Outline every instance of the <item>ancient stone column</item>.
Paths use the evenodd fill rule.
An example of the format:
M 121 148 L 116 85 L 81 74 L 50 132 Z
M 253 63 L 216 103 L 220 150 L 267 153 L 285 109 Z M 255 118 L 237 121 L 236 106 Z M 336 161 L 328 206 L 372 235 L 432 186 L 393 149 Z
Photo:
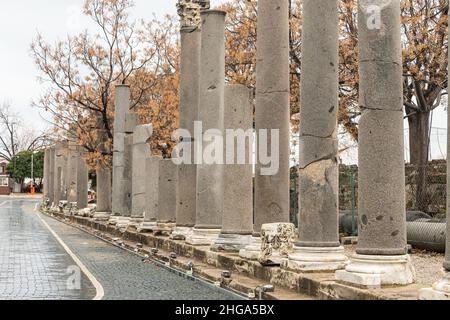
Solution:
M 169 235 L 175 227 L 176 214 L 177 188 L 177 174 L 178 176 L 177 166 L 173 163 L 172 159 L 164 159 L 159 161 L 159 175 L 158 198 L 158 208 L 156 216 L 157 220 L 157 226 L 154 230 L 155 233 L 160 233 L 164 235 Z
M 51 154 L 51 150 L 52 149 L 49 148 L 45 149 L 44 160 L 44 176 L 43 181 L 44 179 L 43 188 L 44 186 L 43 199 L 43 203 L 46 203 L 50 198 L 50 171 L 51 159 L 50 161 Z
M 446 215 L 447 219 L 446 246 L 446 251 L 444 264 L 444 268 L 447 273 L 445 277 L 441 280 L 435 283 L 432 288 L 422 289 L 419 294 L 419 300 L 450 300 L 450 160 L 450 130 L 447 129 L 447 191 L 446 189 L 447 197 Z M 448 124 L 447 128 L 450 128 L 450 99 L 448 102 L 447 116 Z M 450 82 L 448 85 L 448 90 L 450 90 Z M 448 60 L 450 62 L 450 50 Z
M 299 239 L 295 244 L 293 253 L 289 255 L 287 269 L 302 271 L 332 271 L 346 267 L 347 260 L 343 248 L 340 244 L 338 221 L 339 216 L 338 195 L 338 165 L 337 114 L 339 108 L 338 97 L 338 65 L 339 31 L 338 0 L 317 1 L 313 0 L 304 0 L 303 5 L 301 95 L 300 126 L 299 204 Z
M 194 145 L 191 138 L 194 131 L 194 123 L 198 118 L 200 62 L 201 36 L 201 18 L 200 13 L 201 7 L 200 3 L 192 2 L 188 0 L 179 0 L 177 7 L 180 18 L 181 27 L 180 32 L 181 41 L 180 82 L 180 128 L 187 130 L 191 133 L 191 137 L 180 137 L 187 145 L 190 141 L 191 151 L 191 158 L 193 158 L 194 150 Z M 197 187 L 196 183 L 197 167 L 193 162 L 188 164 L 184 163 L 178 166 L 178 184 L 176 216 L 176 222 L 177 226 L 171 235 L 172 239 L 184 240 L 191 232 L 195 224 L 196 212 L 196 193 Z
M 69 204 L 77 202 L 77 168 L 79 155 L 77 145 L 73 142 L 69 140 L 68 147 L 68 156 L 67 161 L 68 165 L 67 190 L 67 200 Z
M 77 146 L 79 156 L 77 160 L 77 191 L 76 189 L 77 197 L 77 205 L 78 209 L 84 209 L 88 207 L 88 174 L 89 174 L 87 165 L 83 157 L 82 146 Z
M 158 204 L 159 190 L 159 164 L 161 160 L 162 162 L 162 157 L 158 156 L 152 156 L 148 155 L 146 159 L 146 163 L 145 168 L 146 172 L 145 176 L 146 178 L 145 184 L 146 199 L 145 208 L 144 221 L 138 228 L 138 232 L 153 232 L 157 225 Z
M 201 13 L 202 21 L 201 56 L 199 98 L 199 119 L 202 123 L 203 150 L 210 148 L 222 139 L 224 103 L 225 69 L 225 11 L 208 10 Z M 193 245 L 211 245 L 213 240 L 219 235 L 222 223 L 223 199 L 223 165 L 213 161 L 205 161 L 204 157 L 198 155 L 197 160 L 203 161 L 197 167 L 196 215 L 196 224 L 192 235 L 187 237 L 186 242 Z
M 66 185 L 67 163 L 67 141 L 60 141 L 56 143 L 55 154 L 55 162 L 54 185 L 54 202 L 55 206 L 59 205 L 60 201 L 66 200 Z
M 226 164 L 224 167 L 224 186 L 222 227 L 220 236 L 214 242 L 211 249 L 215 251 L 238 252 L 251 243 L 253 230 L 253 168 L 252 170 L 254 136 L 253 125 L 253 94 L 251 90 L 242 85 L 227 85 L 225 91 L 224 127 L 226 131 Z
M 101 214 L 103 214 L 105 217 L 110 215 L 111 211 L 111 169 L 99 163 L 96 171 L 97 179 L 97 206 L 96 210 L 97 212 L 95 218 L 99 220 Z
M 107 221 L 111 215 L 112 205 L 112 177 L 111 169 L 105 161 L 105 159 L 98 159 L 96 165 L 97 189 L 96 193 L 97 201 L 96 213 L 95 213 L 93 219 L 101 221 Z M 105 142 L 107 138 L 104 124 L 101 115 L 99 115 L 97 121 L 97 148 L 100 153 L 106 153 L 106 149 Z
M 136 228 L 144 221 L 144 217 L 146 202 L 146 181 L 148 178 L 143 170 L 146 166 L 146 160 L 150 153 L 149 141 L 153 133 L 153 126 L 149 123 L 144 125 L 139 125 L 135 127 L 133 135 L 132 158 L 132 208 L 130 226 Z
M 118 216 L 126 215 L 129 211 L 128 205 L 129 203 L 129 193 L 124 188 L 125 181 L 129 180 L 125 176 L 126 167 L 125 162 L 125 147 L 126 127 L 126 116 L 129 111 L 130 103 L 130 87 L 127 85 L 117 85 L 115 89 L 116 89 L 115 97 L 114 128 L 113 164 L 113 186 L 112 190 L 113 194 L 112 199 L 112 219 L 114 220 Z
M 358 4 L 360 88 L 361 117 L 359 124 L 359 182 L 358 217 L 359 235 L 357 253 L 351 260 L 345 270 L 336 271 L 336 280 L 365 287 L 379 287 L 383 285 L 405 285 L 414 282 L 414 271 L 407 253 L 405 198 L 405 186 L 402 70 L 400 19 L 400 4 L 398 0 L 360 0 Z
M 256 165 L 255 182 L 254 243 L 240 252 L 241 256 L 248 259 L 258 259 L 261 247 L 260 234 L 262 224 L 282 222 L 289 222 L 290 203 L 289 199 L 290 175 L 289 161 L 290 151 L 290 105 L 289 101 L 290 95 L 289 72 L 289 18 L 288 1 L 282 0 L 258 0 L 257 47 L 256 96 L 255 121 L 258 144 L 257 149 L 258 160 Z M 272 156 L 271 165 L 261 164 L 261 152 L 265 156 Z M 271 150 L 279 151 L 279 156 L 272 154 Z M 267 136 L 266 142 L 260 136 Z
M 51 147 L 49 150 L 49 174 L 48 183 L 48 193 L 49 205 L 52 206 L 54 205 L 54 195 L 55 189 L 54 191 L 55 179 L 55 168 L 56 152 L 55 147 Z

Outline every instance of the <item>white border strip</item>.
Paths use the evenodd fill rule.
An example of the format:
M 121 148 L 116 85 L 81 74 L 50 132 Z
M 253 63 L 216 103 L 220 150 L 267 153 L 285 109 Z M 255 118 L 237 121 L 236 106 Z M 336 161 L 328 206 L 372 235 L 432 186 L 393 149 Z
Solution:
M 40 213 L 37 212 L 38 217 L 47 228 L 70 256 L 80 268 L 82 272 L 86 275 L 96 289 L 96 296 L 92 299 L 95 300 L 102 300 L 104 296 L 104 290 L 102 286 L 97 280 L 94 276 L 87 268 L 79 259 L 70 249 L 64 242 L 53 230 L 43 219 L 40 214 Z

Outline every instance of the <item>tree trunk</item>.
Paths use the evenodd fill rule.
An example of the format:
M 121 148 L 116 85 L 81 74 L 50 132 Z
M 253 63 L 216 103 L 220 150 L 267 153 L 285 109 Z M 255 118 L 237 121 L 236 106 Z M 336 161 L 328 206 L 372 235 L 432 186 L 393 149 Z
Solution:
M 416 184 L 416 209 L 424 212 L 428 212 L 429 198 L 426 191 L 427 181 L 427 167 L 429 158 L 430 128 L 429 124 L 430 118 L 430 111 L 425 112 L 419 112 L 408 117 L 409 127 L 410 161 L 411 164 L 416 166 L 417 171 Z

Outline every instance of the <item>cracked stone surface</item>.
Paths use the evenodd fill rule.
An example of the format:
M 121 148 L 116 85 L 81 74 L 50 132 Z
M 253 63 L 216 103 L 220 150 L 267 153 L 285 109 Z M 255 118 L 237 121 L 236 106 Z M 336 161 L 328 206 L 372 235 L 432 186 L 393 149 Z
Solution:
M 269 176 L 261 175 L 261 165 L 256 165 L 255 182 L 255 219 L 254 228 L 255 234 L 260 233 L 262 224 L 277 222 L 289 222 L 289 145 L 290 133 L 289 116 L 289 23 L 288 2 L 283 0 L 259 0 L 258 5 L 258 19 L 257 28 L 258 32 L 257 47 L 257 54 L 255 123 L 257 132 L 262 129 L 279 129 L 279 170 L 277 174 Z M 269 138 L 268 150 L 271 150 L 271 143 Z
M 299 240 L 296 245 L 302 247 L 336 247 L 340 246 L 338 231 L 338 151 L 337 128 L 338 96 L 338 33 L 339 29 L 338 10 L 338 0 L 322 1 L 306 0 L 304 4 L 305 18 L 303 24 L 302 67 L 300 125 L 300 151 L 299 188 Z
M 379 29 L 369 29 L 366 22 L 367 16 L 364 8 L 370 2 L 362 1 L 359 6 L 360 38 L 360 69 L 361 105 L 363 109 L 360 121 L 359 142 L 359 239 L 357 254 L 378 255 L 402 255 L 407 253 L 406 246 L 406 236 L 404 166 L 403 117 L 402 106 L 402 83 L 400 25 L 400 10 L 399 3 L 395 1 L 374 1 L 381 5 L 381 24 Z

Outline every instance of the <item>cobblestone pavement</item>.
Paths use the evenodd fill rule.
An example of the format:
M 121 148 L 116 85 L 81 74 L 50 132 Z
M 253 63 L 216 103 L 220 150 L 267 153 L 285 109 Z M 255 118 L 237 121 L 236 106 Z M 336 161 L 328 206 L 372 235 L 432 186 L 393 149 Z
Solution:
M 87 278 L 82 274 L 80 290 L 69 290 L 67 284 L 70 276 L 68 268 L 75 265 L 75 263 L 42 223 L 38 216 L 33 211 L 33 207 L 38 202 L 31 200 L 8 200 L 0 199 L 0 299 L 8 300 L 13 299 L 21 300 L 30 299 L 37 300 L 52 299 L 92 299 L 95 295 L 95 289 Z
M 66 292 L 65 285 L 68 277 L 66 273 L 67 266 L 76 265 L 46 228 L 38 216 L 40 216 L 62 240 L 86 267 L 103 287 L 105 300 L 129 299 L 130 300 L 220 300 L 237 299 L 234 295 L 213 286 L 210 286 L 198 281 L 185 278 L 153 264 L 144 264 L 138 256 L 104 242 L 80 230 L 33 211 L 36 201 L 22 200 L 12 201 L 0 208 L 0 299 L 4 298 L 79 299 L 91 298 L 95 296 L 95 290 L 84 276 L 82 283 L 82 289 Z M 12 284 L 15 290 L 9 290 Z

